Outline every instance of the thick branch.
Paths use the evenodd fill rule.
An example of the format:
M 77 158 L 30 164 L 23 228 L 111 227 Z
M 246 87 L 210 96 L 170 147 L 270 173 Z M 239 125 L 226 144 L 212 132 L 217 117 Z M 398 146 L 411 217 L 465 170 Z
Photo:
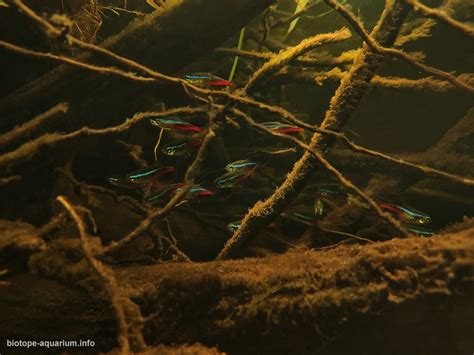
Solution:
M 305 153 L 301 159 L 295 164 L 292 171 L 287 177 L 284 183 L 266 200 L 255 205 L 244 218 L 240 227 L 235 233 L 218 256 L 218 260 L 228 258 L 234 255 L 265 226 L 278 216 L 283 210 L 302 190 L 315 171 L 318 165 L 317 159 L 311 153 Z M 382 55 L 365 46 L 356 59 L 347 76 L 342 82 L 331 101 L 329 109 L 321 126 L 325 130 L 340 131 L 349 119 L 355 109 L 370 87 L 370 82 L 382 60 Z M 379 22 L 373 32 L 376 40 L 386 46 L 392 45 L 409 10 L 409 6 L 398 1 L 386 8 Z M 328 151 L 334 143 L 334 138 L 314 134 L 310 147 L 323 152 Z
M 439 80 L 432 77 L 426 77 L 418 79 L 410 79 L 401 77 L 383 76 L 375 75 L 371 82 L 374 87 L 414 90 L 423 90 L 441 93 L 449 92 L 456 88 L 448 82 L 443 80 Z M 325 72 L 317 71 L 309 71 L 296 73 L 292 71 L 288 72 L 279 73 L 272 78 L 278 83 L 304 83 L 322 85 L 328 81 L 339 81 L 343 79 L 348 72 L 343 71 L 338 68 L 333 69 Z M 474 85 L 474 74 L 463 74 L 461 77 L 463 81 L 470 85 Z
M 329 55 L 304 55 L 294 60 L 294 63 L 309 67 L 316 67 L 346 64 L 351 64 L 356 56 L 356 51 L 348 51 L 336 57 L 333 57 Z M 214 51 L 218 53 L 222 53 L 254 60 L 263 61 L 267 61 L 272 59 L 278 55 L 270 52 L 263 52 L 243 50 L 239 50 L 235 48 L 218 48 Z
M 293 142 L 313 155 L 329 173 L 335 177 L 339 182 L 343 186 L 349 191 L 352 191 L 368 204 L 380 217 L 386 220 L 401 233 L 402 236 L 406 236 L 409 233 L 402 227 L 400 223 L 389 214 L 384 212 L 373 199 L 356 186 L 349 180 L 337 169 L 327 161 L 319 151 L 309 146 L 295 137 L 281 133 L 275 132 L 256 122 L 249 116 L 238 110 L 234 110 L 234 112 L 245 120 L 250 125 L 267 134 L 289 140 Z M 472 182 L 474 186 L 474 180 Z
M 299 44 L 297 46 L 291 47 L 280 53 L 277 56 L 273 57 L 258 70 L 254 74 L 248 81 L 243 90 L 250 93 L 255 86 L 267 77 L 278 71 L 281 68 L 305 53 L 317 47 L 327 43 L 339 42 L 348 38 L 352 35 L 346 27 L 340 30 L 333 33 L 317 35 L 304 40 Z
M 387 334 L 401 341 L 439 332 L 438 346 L 446 343 L 446 336 L 453 333 L 458 341 L 463 333 L 470 342 L 470 333 L 462 329 L 465 324 L 472 323 L 472 311 L 474 256 L 473 228 L 462 232 L 428 238 L 413 238 L 352 246 L 343 246 L 327 251 L 292 252 L 274 257 L 210 263 L 174 263 L 116 268 L 115 273 L 120 286 L 132 290 L 131 295 L 142 307 L 142 313 L 149 315 L 144 325 L 149 344 L 166 343 L 201 343 L 217 345 L 223 351 L 231 353 L 246 353 L 250 345 L 257 353 L 286 354 L 298 354 L 306 351 L 347 354 L 351 353 L 380 354 L 380 346 L 390 347 L 393 342 L 387 342 Z M 103 327 L 113 325 L 113 315 L 78 290 L 76 284 L 66 287 L 50 279 L 22 278 L 12 279 L 9 291 L 0 293 L 0 305 L 9 311 L 4 314 L 5 321 L 0 324 L 0 333 L 28 339 L 28 333 L 47 339 L 53 334 L 63 334 L 63 330 L 52 332 L 49 322 L 53 319 L 64 327 L 64 334 L 97 340 L 102 336 L 103 344 L 113 344 L 114 331 L 104 335 Z M 356 344 L 346 340 L 355 334 L 366 340 Z M 51 265 L 51 258 L 45 257 L 42 262 L 38 257 L 35 262 Z M 420 353 L 427 350 L 428 343 L 420 342 Z M 51 306 L 62 311 L 51 316 Z M 431 348 L 433 354 L 450 353 Z M 50 307 L 42 307 L 46 299 Z M 451 322 L 444 322 L 443 313 Z M 417 343 L 406 342 L 413 348 Z M 451 328 L 458 323 L 459 330 Z M 396 355 L 400 351 L 388 351 Z

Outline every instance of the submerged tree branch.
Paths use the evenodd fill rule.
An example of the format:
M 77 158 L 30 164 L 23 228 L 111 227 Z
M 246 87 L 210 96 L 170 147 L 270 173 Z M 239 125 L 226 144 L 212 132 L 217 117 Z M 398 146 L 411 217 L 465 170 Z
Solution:
M 368 45 L 376 52 L 383 55 L 388 55 L 405 61 L 414 67 L 430 75 L 432 75 L 449 82 L 456 87 L 472 94 L 474 94 L 474 88 L 453 75 L 449 73 L 433 67 L 431 67 L 420 62 L 412 56 L 400 50 L 383 46 L 366 31 L 361 21 L 347 8 L 335 0 L 324 0 L 326 4 L 333 8 L 340 13 L 343 18 L 347 20 L 364 41 Z
M 440 10 L 431 8 L 426 6 L 420 2 L 416 0 L 402 0 L 411 6 L 414 11 L 422 15 L 436 20 L 442 22 L 455 29 L 472 38 L 474 38 L 474 28 L 473 28 L 454 19 L 445 12 Z
M 24 144 L 17 148 L 16 150 L 0 155 L 0 166 L 8 165 L 18 160 L 26 158 L 30 158 L 34 155 L 41 149 L 47 146 L 51 146 L 63 141 L 71 140 L 80 136 L 89 136 L 115 134 L 123 132 L 127 130 L 134 125 L 150 117 L 161 117 L 171 115 L 202 113 L 206 111 L 202 110 L 204 109 L 187 107 L 179 108 L 161 112 L 146 112 L 138 113 L 121 124 L 116 126 L 105 128 L 96 128 L 82 127 L 81 129 L 68 133 L 63 134 L 59 133 L 47 133 Z
M 369 196 L 356 186 L 338 170 L 327 161 L 320 152 L 294 137 L 289 135 L 276 132 L 269 129 L 262 125 L 257 123 L 249 116 L 239 110 L 233 110 L 234 113 L 245 120 L 249 125 L 267 134 L 285 139 L 291 141 L 313 155 L 322 165 L 329 172 L 338 180 L 340 184 L 357 195 L 369 205 L 380 217 L 384 219 L 396 229 L 400 232 L 402 236 L 408 236 L 409 233 L 404 229 L 400 223 L 389 214 L 383 211 L 375 201 Z
M 456 88 L 450 83 L 446 81 L 436 79 L 432 77 L 426 77 L 418 79 L 410 79 L 401 77 L 385 76 L 375 75 L 371 82 L 374 87 L 413 90 L 423 90 L 441 93 L 448 92 Z M 347 71 L 343 71 L 336 67 L 328 71 L 316 71 L 296 72 L 292 71 L 279 73 L 272 78 L 278 83 L 304 83 L 322 85 L 328 81 L 340 81 L 347 75 Z M 458 77 L 470 85 L 474 85 L 474 74 L 462 74 Z
M 137 81 L 152 81 L 159 80 L 184 86 L 188 90 L 204 96 L 219 97 L 229 100 L 234 103 L 255 107 L 278 115 L 305 128 L 324 135 L 324 138 L 317 133 L 313 138 L 310 154 L 305 154 L 300 165 L 296 164 L 293 170 L 302 176 L 293 174 L 294 180 L 278 189 L 276 202 L 288 192 L 291 200 L 291 194 L 296 195 L 317 165 L 310 158 L 325 162 L 323 155 L 315 156 L 314 152 L 324 152 L 331 147 L 335 139 L 342 139 L 354 150 L 385 159 L 401 165 L 409 166 L 416 169 L 420 169 L 418 165 L 408 163 L 388 157 L 378 152 L 374 152 L 358 146 L 346 139 L 339 131 L 367 89 L 374 72 L 381 60 L 380 54 L 385 54 L 385 50 L 392 50 L 383 46 L 391 45 L 392 39 L 397 31 L 406 11 L 397 3 L 394 7 L 400 7 L 396 12 L 395 19 L 387 20 L 394 28 L 386 28 L 385 33 L 378 38 L 373 39 L 367 34 L 368 38 L 375 43 L 375 48 L 368 43 L 369 47 L 358 52 L 358 56 L 347 77 L 343 79 L 341 86 L 331 103 L 331 107 L 321 128 L 312 126 L 300 121 L 293 115 L 284 109 L 259 102 L 245 96 L 233 94 L 225 91 L 208 90 L 193 85 L 181 79 L 162 74 L 132 60 L 125 58 L 106 49 L 88 44 L 73 38 L 66 38 L 81 48 L 105 55 L 126 66 L 150 76 L 150 78 L 136 76 L 120 70 L 103 72 L 110 74 L 119 75 Z M 56 134 L 46 135 L 26 144 L 15 151 L 0 156 L 0 165 L 4 165 L 34 153 L 41 147 L 82 135 L 96 135 L 120 132 L 127 129 L 133 124 L 127 120 L 123 125 L 102 129 L 94 129 L 86 127 L 68 134 Z M 331 42 L 330 36 L 336 34 L 326 34 L 316 36 L 271 58 L 248 82 L 244 90 L 251 88 L 264 77 L 278 70 L 281 66 L 289 63 L 317 44 L 317 38 L 321 43 L 326 40 Z M 170 201 L 170 207 L 152 212 L 137 229 L 127 236 L 123 242 L 123 246 L 138 236 L 152 224 L 154 219 L 165 216 L 188 190 L 184 189 L 175 201 Z M 11 0 L 25 13 L 45 28 L 54 36 L 59 36 L 63 32 L 40 17 L 23 4 L 21 0 Z M 471 184 L 472 180 L 424 167 L 420 167 L 426 173 L 436 175 L 464 183 Z M 82 66 L 86 69 L 99 71 L 105 68 L 88 68 L 86 63 L 71 61 L 67 64 Z M 270 204 L 268 209 L 262 208 L 260 212 L 272 214 L 274 205 Z M 48 59 L 62 60 L 48 54 L 43 53 Z M 345 33 L 341 38 L 348 35 L 348 30 L 336 32 Z M 110 245 L 111 250 L 115 249 L 115 245 Z M 325 166 L 333 172 L 331 166 Z M 186 180 L 193 181 L 192 177 Z M 366 33 L 361 24 L 362 31 Z M 23 54 L 34 55 L 30 53 Z
M 16 127 L 10 131 L 6 133 L 0 135 L 0 148 L 10 144 L 19 139 L 26 136 L 49 120 L 55 118 L 59 114 L 67 112 L 69 106 L 65 103 L 60 103 L 44 113 L 40 115 L 28 122 Z
M 281 213 L 284 209 L 301 191 L 314 173 L 318 165 L 318 160 L 310 153 L 306 152 L 300 160 L 296 163 L 284 182 L 272 195 L 264 201 L 258 202 L 247 214 L 242 221 L 241 225 L 218 255 L 217 259 L 225 259 L 233 256 L 254 237 L 263 228 Z M 340 86 L 331 100 L 330 107 L 320 128 L 339 132 L 349 119 L 355 109 L 370 87 L 370 82 L 373 77 L 383 58 L 380 54 L 370 48 L 365 47 L 359 54 L 345 79 L 341 82 Z M 397 2 L 387 5 L 381 18 L 373 32 L 374 37 L 385 46 L 392 46 L 402 24 L 409 11 L 409 5 Z M 310 148 L 326 153 L 334 143 L 335 139 L 315 133 L 312 138 Z
M 249 92 L 265 78 L 271 75 L 280 69 L 280 68 L 294 60 L 300 56 L 314 48 L 327 43 L 339 42 L 348 38 L 352 35 L 347 28 L 343 28 L 335 32 L 326 34 L 320 34 L 304 40 L 299 44 L 297 46 L 291 47 L 273 57 L 256 71 L 248 81 L 243 89 L 244 92 Z
M 297 58 L 293 61 L 296 64 L 311 67 L 317 67 L 335 65 L 351 64 L 356 56 L 357 52 L 356 50 L 350 50 L 352 51 L 345 52 L 336 57 L 328 55 L 304 55 Z M 234 48 L 218 48 L 214 50 L 218 53 L 221 53 L 259 61 L 268 61 L 279 55 L 274 53 L 245 50 L 241 50 Z
M 64 56 L 30 50 L 13 44 L 8 42 L 2 41 L 0 39 L 0 47 L 14 52 L 20 54 L 35 57 L 37 58 L 51 60 L 60 63 L 68 64 L 77 67 L 94 72 L 97 72 L 103 74 L 112 74 L 116 75 L 132 80 L 140 82 L 153 82 L 157 81 L 153 78 L 150 78 L 137 75 L 133 73 L 126 72 L 117 68 L 100 66 L 95 65 L 86 63 L 70 58 Z
M 92 249 L 88 242 L 85 224 L 79 216 L 75 209 L 64 196 L 58 196 L 57 199 L 69 213 L 75 222 L 78 228 L 82 247 L 84 251 L 84 255 L 89 264 L 101 279 L 110 298 L 112 306 L 115 312 L 119 332 L 118 341 L 120 348 L 122 354 L 129 354 L 131 349 L 129 339 L 130 335 L 126 312 L 124 305 L 125 301 L 132 302 L 127 298 L 125 298 L 115 278 L 107 268 L 99 261 L 94 257 Z M 141 351 L 145 350 L 146 346 L 140 332 L 139 336 L 138 347 L 136 343 L 133 351 Z
M 179 190 L 174 195 L 163 208 L 159 208 L 149 212 L 148 216 L 132 231 L 119 241 L 110 243 L 103 251 L 104 255 L 110 254 L 129 244 L 149 229 L 157 219 L 165 218 L 184 197 L 192 186 L 201 168 L 205 155 L 208 151 L 209 145 L 216 136 L 221 126 L 221 122 L 216 122 L 212 114 L 210 116 L 210 121 L 206 135 L 192 164 L 187 168 L 184 179 L 186 186 Z

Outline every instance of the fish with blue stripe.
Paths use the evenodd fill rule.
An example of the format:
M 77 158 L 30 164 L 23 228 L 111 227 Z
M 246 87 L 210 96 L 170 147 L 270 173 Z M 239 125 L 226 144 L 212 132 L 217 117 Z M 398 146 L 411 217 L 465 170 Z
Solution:
M 405 224 L 404 223 L 403 227 L 410 232 L 423 237 L 428 237 L 433 235 L 437 233 L 433 230 L 432 229 L 421 226 L 417 226 Z
M 280 122 L 274 121 L 270 121 L 272 122 L 265 122 L 261 123 L 261 125 L 268 129 L 269 129 L 278 133 L 286 134 L 295 133 L 300 133 L 304 131 L 304 129 L 300 127 Z
M 322 196 L 338 196 L 345 195 L 347 194 L 343 187 L 341 185 L 337 184 L 325 184 L 318 187 L 318 194 Z
M 165 146 L 161 150 L 163 154 L 170 156 L 181 156 L 191 152 L 193 150 L 199 147 L 203 143 L 202 139 L 198 139 L 196 140 L 187 140 L 175 142 Z
M 432 220 L 430 216 L 425 213 L 410 207 L 393 204 L 387 203 L 380 203 L 379 206 L 382 209 L 394 215 L 404 222 L 411 224 L 422 224 L 420 225 L 430 224 Z
M 231 171 L 215 179 L 215 183 L 218 188 L 231 188 L 236 186 L 249 177 L 253 174 L 254 170 L 254 169 L 250 170 L 239 170 Z
M 240 160 L 232 162 L 226 165 L 225 170 L 229 172 L 239 171 L 244 170 L 253 170 L 257 167 L 257 163 L 254 162 L 247 159 L 243 160 Z
M 165 187 L 162 189 L 154 193 L 145 199 L 145 203 L 146 202 L 152 203 L 160 200 L 165 197 L 169 198 L 175 194 L 182 191 L 186 185 L 185 183 L 176 183 Z M 215 194 L 215 192 L 200 185 L 193 185 L 187 192 L 183 199 L 184 200 L 190 200 L 199 197 L 207 196 L 211 196 Z
M 204 87 L 226 87 L 233 86 L 236 84 L 232 82 L 219 77 L 213 74 L 204 72 L 198 72 L 196 73 L 186 74 L 184 77 L 185 80 L 194 85 Z
M 315 215 L 307 214 L 302 212 L 294 211 L 290 211 L 286 212 L 283 212 L 281 215 L 286 218 L 297 221 L 304 224 L 309 225 L 314 225 L 318 222 L 318 217 Z
M 150 123 L 154 126 L 167 130 L 174 130 L 182 132 L 191 133 L 198 133 L 202 131 L 201 128 L 186 121 L 176 118 L 165 118 L 159 117 L 150 119 Z
M 164 166 L 154 164 L 139 170 L 126 175 L 125 180 L 126 180 L 132 183 L 138 184 L 149 183 L 155 181 L 160 177 L 175 171 L 175 168 L 171 166 Z
M 127 188 L 135 188 L 139 185 L 153 184 L 158 181 L 158 179 L 164 175 L 168 174 L 175 171 L 175 168 L 171 166 L 165 166 L 154 164 L 149 166 L 128 174 L 124 178 L 118 177 L 110 177 L 108 180 L 111 184 L 118 187 Z

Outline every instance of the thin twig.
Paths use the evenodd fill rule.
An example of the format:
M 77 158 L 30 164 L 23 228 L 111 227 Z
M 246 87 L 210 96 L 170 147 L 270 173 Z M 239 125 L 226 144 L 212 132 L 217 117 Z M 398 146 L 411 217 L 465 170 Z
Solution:
M 241 226 L 226 243 L 216 259 L 222 259 L 234 256 L 269 223 L 281 213 L 288 205 L 304 188 L 314 173 L 321 164 L 313 154 L 307 151 L 303 155 L 294 165 L 292 170 L 271 196 L 262 201 L 257 202 L 248 212 L 242 221 Z M 346 78 L 342 82 L 332 98 L 321 127 L 325 129 L 340 131 L 348 121 L 356 108 L 370 88 L 370 81 L 381 64 L 383 57 L 366 46 L 364 46 L 360 51 Z M 392 45 L 409 11 L 409 7 L 399 2 L 389 1 L 372 33 L 384 45 L 388 46 Z M 335 139 L 318 134 L 313 134 L 311 141 L 311 148 L 326 152 L 330 150 L 335 143 Z
M 375 87 L 379 87 L 412 90 L 429 90 L 435 92 L 443 93 L 457 88 L 447 81 L 435 79 L 432 77 L 426 77 L 418 79 L 409 79 L 400 77 L 382 76 L 377 75 L 371 80 L 371 84 Z M 347 75 L 347 71 L 343 71 L 336 67 L 331 70 L 323 72 L 316 72 L 314 71 L 279 73 L 272 78 L 278 82 L 293 82 L 315 84 L 320 86 L 329 80 L 336 81 L 340 81 Z M 459 77 L 469 84 L 474 85 L 474 74 L 461 74 Z
M 449 82 L 456 87 L 472 94 L 474 94 L 474 87 L 470 86 L 449 73 L 433 67 L 431 67 L 420 62 L 415 58 L 400 50 L 381 46 L 365 29 L 361 21 L 346 7 L 342 5 L 336 0 L 324 0 L 327 5 L 335 9 L 354 29 L 372 50 L 382 55 L 388 55 L 405 61 L 417 69 L 430 75 L 432 75 Z
M 137 164 L 139 166 L 142 168 L 146 167 L 148 165 L 147 161 L 142 158 L 143 150 L 141 146 L 139 145 L 133 145 L 121 140 L 117 140 L 115 141 L 125 147 L 128 151 L 128 152 L 131 157 Z
M 161 112 L 147 112 L 137 113 L 132 117 L 126 120 L 121 124 L 106 128 L 95 128 L 83 127 L 73 132 L 64 134 L 56 133 L 47 133 L 22 145 L 13 151 L 0 155 L 0 166 L 4 166 L 13 162 L 27 157 L 31 158 L 35 154 L 42 148 L 47 146 L 51 146 L 57 143 L 79 137 L 80 136 L 89 136 L 115 134 L 123 132 L 129 129 L 129 128 L 147 118 L 174 115 L 201 113 L 206 111 L 199 108 L 182 107 Z
M 204 90 L 200 88 L 192 87 L 197 91 L 202 93 L 219 95 L 240 103 L 253 106 L 277 114 L 302 127 L 319 133 L 337 136 L 337 138 L 345 140 L 348 145 L 357 151 L 367 153 L 395 162 L 396 161 L 380 153 L 368 150 L 349 141 L 342 135 L 338 133 L 319 129 L 318 128 L 304 123 L 298 120 L 291 114 L 283 109 L 257 102 L 251 99 L 234 95 L 221 91 Z M 96 130 L 84 127 L 78 131 L 68 134 L 63 135 L 57 134 L 51 134 L 43 136 L 22 146 L 15 151 L 0 156 L 0 165 L 7 164 L 11 161 L 33 153 L 38 149 L 44 145 L 51 145 L 63 140 L 71 139 L 81 135 L 89 135 L 113 133 L 115 126 L 108 129 Z M 84 67 L 84 68 L 105 73 L 110 73 L 125 77 L 132 80 L 145 81 L 154 81 L 154 78 L 141 78 L 129 73 L 123 72 L 119 70 L 112 70 L 112 68 L 95 67 L 97 68 Z M 423 172 L 433 174 L 451 179 L 458 182 L 472 184 L 469 179 L 461 177 L 457 177 L 451 174 L 442 172 L 432 168 L 424 167 Z M 75 61 L 71 61 L 67 64 L 78 65 L 82 65 L 82 63 Z M 130 128 L 127 124 L 121 131 Z M 404 164 L 400 159 L 397 163 Z M 411 164 L 410 167 L 415 167 L 415 164 Z M 103 69 L 111 69 L 104 72 Z M 3 41 L 0 41 L 1 46 Z
M 292 21 L 296 19 L 304 16 L 311 10 L 321 3 L 320 1 L 315 1 L 310 4 L 306 5 L 303 9 L 297 12 L 296 12 L 290 16 L 283 18 L 277 20 L 270 25 L 270 29 L 276 28 L 292 22 Z
M 160 131 L 159 136 L 155 145 L 154 150 L 154 158 L 156 162 L 158 158 L 157 156 L 158 154 L 158 149 L 161 142 L 164 131 L 163 127 Z
M 3 147 L 7 145 L 11 144 L 15 141 L 32 133 L 36 129 L 42 125 L 49 120 L 55 118 L 60 114 L 68 111 L 68 105 L 65 103 L 60 103 L 49 110 L 43 113 L 31 120 L 21 125 L 16 127 L 10 131 L 6 133 L 0 135 L 0 147 Z M 2 41 L 0 41 L 1 46 Z
M 54 26 L 48 21 L 39 15 L 20 0 L 7 0 L 46 30 L 50 36 L 58 38 L 64 38 L 69 43 L 87 51 L 103 55 L 113 59 L 118 62 L 127 66 L 143 72 L 144 73 L 153 73 L 153 77 L 159 80 L 171 82 L 179 84 L 185 82 L 184 80 L 176 78 L 163 74 L 154 71 L 149 68 L 134 61 L 121 56 L 105 48 L 94 45 L 80 40 L 64 32 L 63 29 L 59 29 Z
M 166 222 L 170 240 L 170 246 L 176 254 L 177 254 L 181 261 L 190 262 L 192 262 L 188 255 L 179 249 L 177 240 L 174 236 L 172 231 L 170 222 L 169 222 L 168 218 L 165 218 L 165 222 Z
M 141 16 L 145 16 L 146 14 L 142 12 L 131 10 L 129 10 L 124 7 L 124 8 L 112 6 L 99 6 L 100 10 L 108 10 L 114 13 L 118 16 L 120 15 L 120 12 L 122 12 L 134 15 Z
M 363 237 L 358 236 L 350 233 L 339 231 L 328 229 L 324 227 L 320 226 L 317 227 L 323 231 L 330 233 L 342 235 L 348 237 L 361 241 L 369 243 L 374 243 L 374 241 L 370 239 Z
M 74 59 L 69 58 L 64 56 L 30 50 L 22 47 L 20 47 L 11 43 L 0 40 L 0 47 L 23 55 L 32 56 L 38 58 L 51 60 L 53 61 L 71 65 L 84 69 L 91 71 L 96 72 L 103 74 L 112 74 L 120 76 L 135 81 L 148 83 L 157 81 L 153 78 L 149 78 L 137 75 L 133 73 L 126 72 L 122 70 L 116 68 L 99 66 L 82 62 Z
M 124 202 L 131 206 L 135 213 L 146 216 L 148 213 L 149 209 L 147 208 L 135 199 L 130 196 L 124 195 L 119 195 L 117 191 L 106 188 L 102 186 L 93 185 L 83 182 L 79 181 L 74 177 L 72 172 L 71 165 L 67 164 L 65 168 L 57 168 L 56 170 L 64 175 L 75 187 L 79 189 L 80 193 L 91 201 L 91 196 L 95 194 L 100 193 L 111 196 L 115 202 Z M 92 196 L 93 200 L 96 196 Z
M 440 22 L 442 22 L 455 29 L 470 37 L 474 37 L 474 28 L 471 27 L 456 20 L 447 14 L 446 12 L 428 7 L 416 0 L 401 0 L 403 1 L 411 6 L 414 11 L 426 17 L 432 18 Z
M 224 97 L 233 101 L 258 108 L 270 112 L 277 114 L 284 118 L 296 124 L 298 120 L 291 113 L 281 108 L 255 101 L 247 97 L 232 94 L 225 91 L 209 90 L 197 87 L 188 83 L 183 80 L 167 76 L 152 70 L 135 62 L 117 55 L 109 51 L 105 51 L 111 53 L 113 58 L 136 69 L 142 70 L 151 76 L 157 79 L 167 80 L 176 83 L 180 83 L 189 90 L 192 90 L 204 95 L 217 96 Z M 37 18 L 38 16 L 33 12 L 34 16 L 33 18 L 45 26 L 47 26 L 42 22 L 48 22 L 40 18 L 41 22 Z M 357 23 L 359 23 L 357 19 L 349 12 L 349 17 Z M 20 4 L 31 12 L 33 11 L 28 8 L 22 4 L 20 0 L 12 0 Z M 101 53 L 102 48 L 87 44 L 83 45 L 92 46 Z M 300 126 L 313 129 L 310 125 L 300 123 Z M 330 132 L 326 130 L 319 130 L 318 133 L 328 134 Z M 364 30 L 362 25 L 360 25 L 364 33 L 373 41 L 373 40 Z M 388 47 L 384 49 L 391 50 Z M 0 157 L 0 166 L 1 164 L 1 155 Z
M 261 51 L 264 45 L 268 38 L 270 32 L 269 19 L 270 12 L 270 8 L 267 8 L 266 11 L 265 11 L 262 19 L 264 31 L 263 32 L 261 40 L 259 41 L 258 50 Z
M 401 159 L 394 158 L 382 153 L 372 150 L 366 148 L 356 144 L 347 138 L 344 134 L 330 130 L 324 129 L 305 123 L 298 119 L 291 113 L 279 107 L 272 106 L 254 101 L 248 98 L 233 96 L 236 101 L 247 104 L 274 113 L 296 125 L 314 132 L 327 135 L 341 140 L 353 150 L 362 153 L 373 156 L 401 165 L 416 169 L 426 174 L 447 179 L 451 181 L 468 185 L 474 185 L 474 179 L 453 174 L 448 173 L 443 171 L 426 166 L 408 162 Z
M 58 214 L 51 218 L 51 220 L 46 224 L 40 227 L 37 232 L 38 236 L 42 237 L 49 234 L 50 233 L 54 230 L 58 228 L 62 225 L 63 225 L 66 219 L 65 212 L 64 214 L 63 212 Z
M 243 90 L 245 92 L 249 92 L 259 83 L 265 78 L 276 72 L 282 67 L 309 51 L 324 44 L 338 42 L 349 38 L 351 35 L 350 31 L 346 27 L 334 32 L 325 34 L 321 34 L 305 39 L 296 46 L 288 48 L 277 55 L 264 64 L 260 69 L 256 71 L 248 81 Z
M 122 305 L 122 297 L 120 294 L 120 289 L 115 278 L 105 266 L 93 256 L 93 252 L 87 239 L 85 224 L 79 216 L 75 209 L 64 196 L 58 196 L 57 199 L 63 206 L 74 220 L 79 231 L 81 243 L 87 261 L 93 269 L 102 280 L 109 296 L 115 313 L 119 329 L 118 343 L 122 354 L 126 354 L 130 353 L 130 345 L 128 337 L 128 328 L 125 311 Z
M 356 51 L 348 51 L 336 57 L 334 57 L 327 55 L 305 55 L 298 58 L 293 61 L 296 64 L 311 67 L 317 67 L 333 65 L 349 64 L 352 63 L 356 55 Z M 269 52 L 264 52 L 245 50 L 241 50 L 234 48 L 216 48 L 215 51 L 219 53 L 223 53 L 248 59 L 260 61 L 268 61 L 277 56 L 277 54 Z
M 409 234 L 396 219 L 395 219 L 389 214 L 383 211 L 375 201 L 364 192 L 356 186 L 333 166 L 329 163 L 319 151 L 313 148 L 296 138 L 290 135 L 276 132 L 256 122 L 248 115 L 237 109 L 233 109 L 234 113 L 242 118 L 251 126 L 267 134 L 289 140 L 293 142 L 313 155 L 324 167 L 328 171 L 346 188 L 351 191 L 352 191 L 364 200 L 378 215 L 389 223 L 404 236 L 408 236 Z
M 2 186 L 8 184 L 12 182 L 16 182 L 21 181 L 22 177 L 19 175 L 12 175 L 14 176 L 3 177 L 5 178 L 0 178 L 0 186 Z
M 276 114 L 289 121 L 303 128 L 308 129 L 323 134 L 330 135 L 343 140 L 354 150 L 379 157 L 403 165 L 409 166 L 415 168 L 416 165 L 391 158 L 381 153 L 369 150 L 354 144 L 348 140 L 345 136 L 340 133 L 322 129 L 305 123 L 297 119 L 294 115 L 280 107 L 268 105 L 243 96 L 236 95 L 223 91 L 210 90 L 204 89 L 190 85 L 190 89 L 194 90 L 202 94 L 220 96 L 242 104 L 251 106 Z M 23 157 L 32 155 L 40 148 L 46 145 L 52 145 L 58 142 L 74 138 L 80 135 L 95 135 L 116 133 L 127 130 L 131 125 L 127 125 L 128 119 L 124 124 L 117 126 L 104 129 L 93 129 L 86 127 L 69 134 L 47 134 L 25 144 L 14 151 L 0 156 L 0 166 Z M 428 167 L 421 167 L 423 172 L 450 179 L 454 181 L 471 185 L 473 180 L 447 173 Z M 110 71 L 105 73 L 110 73 L 125 77 L 132 80 L 143 81 L 136 76 L 123 72 Z M 173 114 L 180 114 L 172 110 L 162 113 L 162 115 Z M 76 65 L 80 65 L 80 62 L 70 62 L 69 64 Z M 92 70 L 101 72 L 101 67 L 98 67 Z M 143 78 L 147 81 L 153 81 L 153 78 Z M 155 76 L 153 71 L 148 74 Z M 185 111 L 184 114 L 192 112 Z M 154 113 L 154 115 L 159 115 L 159 113 Z
M 143 233 L 147 231 L 153 224 L 155 220 L 166 217 L 181 200 L 187 193 L 193 184 L 201 168 L 202 163 L 211 141 L 216 137 L 216 133 L 220 127 L 220 123 L 214 123 L 211 115 L 211 120 L 206 134 L 195 158 L 191 165 L 187 169 L 184 179 L 185 185 L 182 189 L 178 190 L 163 208 L 156 209 L 150 212 L 146 218 L 133 230 L 123 238 L 118 241 L 110 243 L 103 251 L 104 255 L 109 254 L 127 245 L 137 238 Z

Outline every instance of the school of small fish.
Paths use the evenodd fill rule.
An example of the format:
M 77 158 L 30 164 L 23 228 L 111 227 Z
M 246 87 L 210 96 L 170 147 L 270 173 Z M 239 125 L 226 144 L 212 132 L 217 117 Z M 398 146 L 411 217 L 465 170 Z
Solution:
M 121 177 L 114 176 L 108 179 L 109 183 L 120 188 L 142 191 L 144 202 L 152 204 L 164 201 L 186 188 L 186 184 L 182 182 L 168 182 L 170 177 L 175 171 L 174 166 L 163 166 L 155 163 Z M 169 143 L 160 149 L 161 153 L 167 156 L 187 156 L 200 147 L 203 141 L 202 137 L 204 129 L 188 121 L 174 117 L 158 117 L 150 119 L 151 125 L 161 129 L 160 138 L 157 144 L 157 149 L 160 142 L 163 131 L 171 131 L 179 133 L 188 138 Z M 280 216 L 308 225 L 313 225 L 328 213 L 328 209 L 337 205 L 337 201 L 345 200 L 348 194 L 340 184 L 323 184 L 318 187 L 312 212 L 295 210 L 284 211 Z M 430 236 L 435 233 L 429 226 L 432 221 L 431 217 L 425 213 L 410 207 L 384 202 L 378 202 L 379 207 L 399 220 L 405 229 L 420 236 Z M 258 163 L 249 159 L 241 159 L 230 163 L 225 166 L 221 175 L 214 179 L 213 184 L 216 189 L 232 189 L 240 186 L 255 173 Z M 211 73 L 198 72 L 184 75 L 184 79 L 191 84 L 205 88 L 222 88 L 234 86 L 233 82 L 221 78 Z M 280 134 L 300 134 L 304 132 L 304 128 L 281 122 L 269 121 L 260 123 L 265 128 Z M 214 196 L 218 191 L 197 184 L 190 187 L 182 199 L 184 202 L 204 197 Z M 227 229 L 233 233 L 240 228 L 241 219 L 227 224 Z M 269 227 L 276 226 L 273 222 Z

